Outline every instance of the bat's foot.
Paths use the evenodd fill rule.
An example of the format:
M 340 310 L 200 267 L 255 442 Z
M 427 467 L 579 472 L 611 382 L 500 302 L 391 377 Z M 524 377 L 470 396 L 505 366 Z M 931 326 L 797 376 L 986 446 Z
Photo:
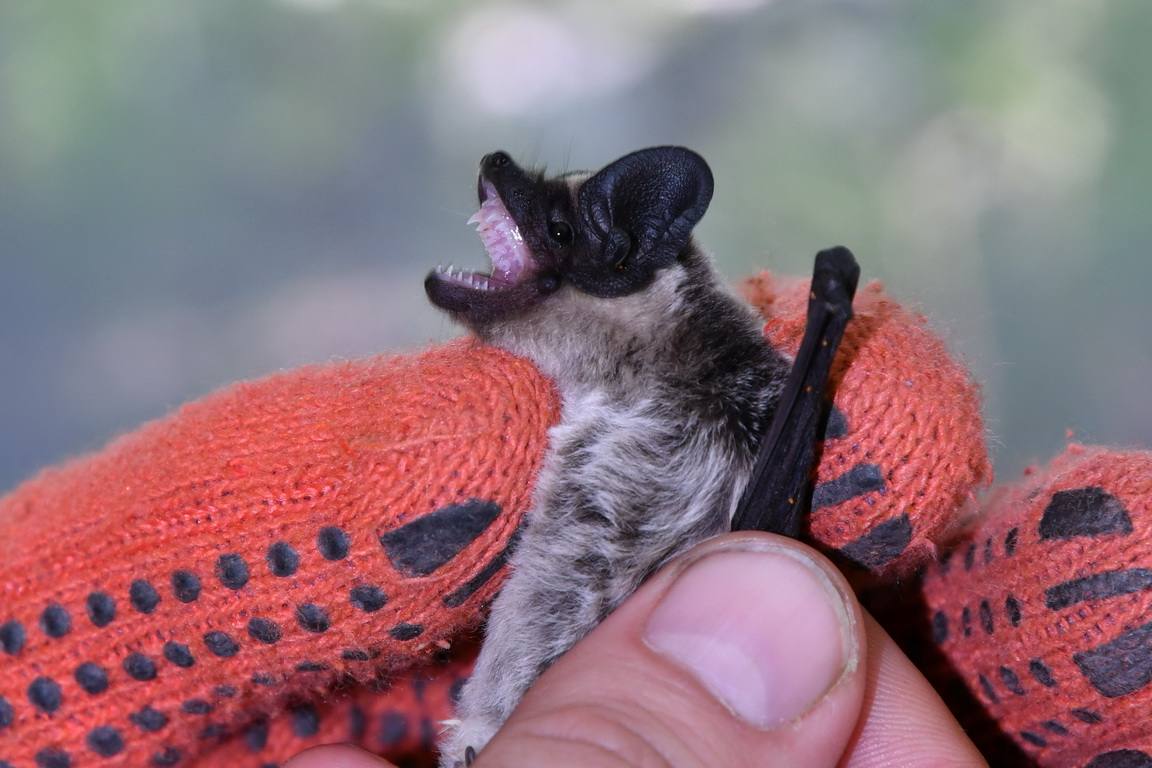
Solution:
M 463 759 L 454 761 L 454 768 L 466 768 L 472 764 L 476 756 L 476 751 L 472 746 L 465 747 Z
M 441 737 L 440 750 L 440 768 L 466 768 L 472 764 L 477 754 L 487 743 L 498 728 L 499 724 L 492 725 L 475 719 L 462 719 L 449 722 Z

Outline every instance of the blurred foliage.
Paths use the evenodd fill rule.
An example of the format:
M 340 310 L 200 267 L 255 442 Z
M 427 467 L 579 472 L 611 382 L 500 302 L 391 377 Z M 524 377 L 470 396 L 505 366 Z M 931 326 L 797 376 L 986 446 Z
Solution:
M 474 163 L 495 147 L 554 169 L 598 166 L 631 149 L 664 142 L 687 143 L 710 159 L 717 177 L 717 195 L 699 233 L 733 279 L 757 269 L 806 274 L 814 251 L 838 242 L 852 247 L 870 276 L 927 313 L 983 384 L 998 468 L 1003 476 L 1059 450 L 1070 428 L 1083 440 L 1152 445 L 1152 411 L 1145 398 L 1152 378 L 1152 304 L 1145 295 L 1152 283 L 1152 47 L 1152 5 L 1132 0 L 1097 5 L 1070 0 L 822 2 L 744 0 L 582 1 L 268 0 L 158 4 L 141 0 L 0 2 L 0 488 L 226 382 L 317 359 L 415 347 L 453 332 L 422 298 L 421 276 L 438 261 L 481 261 L 479 242 L 463 223 L 474 207 Z

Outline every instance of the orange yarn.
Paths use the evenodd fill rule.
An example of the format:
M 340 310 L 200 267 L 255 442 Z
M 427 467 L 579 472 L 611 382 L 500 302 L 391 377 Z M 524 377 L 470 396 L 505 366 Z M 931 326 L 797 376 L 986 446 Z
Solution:
M 184 765 L 225 737 L 324 696 L 335 687 L 428 660 L 463 626 L 475 626 L 501 579 L 494 578 L 509 537 L 525 510 L 557 405 L 551 385 L 524 361 L 465 341 L 415 356 L 310 367 L 229 388 L 116 441 L 100 453 L 43 474 L 0 501 L 0 563 L 0 694 L 9 713 L 0 735 L 0 759 L 13 766 Z M 475 517 L 447 547 L 433 535 L 409 537 L 406 550 L 390 549 L 387 536 L 429 513 L 449 516 L 444 525 L 457 525 L 470 503 Z M 264 755 L 249 753 L 247 765 L 263 765 Z M 484 521 L 493 503 L 502 514 Z
M 808 535 L 840 562 L 885 575 L 906 573 L 936 556 L 936 546 L 955 524 L 957 510 L 971 499 L 974 489 L 991 481 L 992 472 L 985 447 L 978 392 L 966 371 L 952 360 L 941 341 L 928 331 L 925 317 L 911 314 L 885 295 L 881 283 L 873 282 L 861 288 L 854 301 L 855 316 L 846 329 L 832 374 L 835 407 L 842 418 L 839 431 L 829 435 L 822 447 Z M 746 296 L 769 318 L 765 334 L 773 345 L 794 355 L 803 336 L 808 283 L 795 281 L 775 286 L 766 272 L 745 282 Z
M 1147 720 L 1152 707 L 1152 532 L 1152 452 L 1104 450 L 1073 445 L 1046 470 L 1033 470 L 1021 483 L 1001 489 L 952 555 L 928 569 L 923 587 L 934 642 L 985 713 L 1036 765 L 1113 767 L 1152 765 L 1152 733 Z
M 356 743 L 371 751 L 386 754 L 390 760 L 405 768 L 432 768 L 435 764 L 435 744 L 441 722 L 452 716 L 451 699 L 470 671 L 475 647 L 461 648 L 462 660 L 446 664 L 431 664 L 406 673 L 394 680 L 383 680 L 377 684 L 332 691 L 313 703 L 298 704 L 281 716 L 259 723 L 239 737 L 226 741 L 201 761 L 206 766 L 277 765 L 308 747 L 328 743 Z
M 466 649 L 446 668 L 439 657 L 477 627 L 501 580 L 500 567 L 529 496 L 559 404 L 549 383 L 527 362 L 465 340 L 417 355 L 308 367 L 225 389 L 114 442 L 101 452 L 39 475 L 0 501 L 0 768 L 171 765 L 264 766 L 317 742 L 354 741 L 390 757 L 427 765 L 435 723 L 447 715 L 449 692 L 468 667 Z M 811 536 L 843 558 L 875 570 L 906 569 L 928 556 L 959 505 L 989 473 L 973 386 L 922 325 L 871 286 L 862 291 L 842 347 L 836 406 L 843 418 L 825 442 Z M 802 331 L 806 285 L 778 288 L 761 275 L 746 286 L 751 299 L 772 317 L 765 332 L 773 343 L 793 352 Z

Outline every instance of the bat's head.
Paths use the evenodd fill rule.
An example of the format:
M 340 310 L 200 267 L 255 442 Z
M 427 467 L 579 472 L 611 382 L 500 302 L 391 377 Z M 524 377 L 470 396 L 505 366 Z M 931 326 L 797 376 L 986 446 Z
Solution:
M 604 300 L 642 292 L 659 273 L 691 249 L 691 231 L 706 210 L 713 191 L 712 171 L 698 154 L 680 147 L 658 147 L 637 151 L 614 162 L 594 174 L 569 174 L 553 177 L 519 167 L 507 154 L 499 151 L 482 158 L 478 182 L 479 212 L 473 217 L 492 263 L 490 274 L 440 267 L 428 275 L 424 285 L 431 301 L 479 333 L 496 324 L 518 318 L 571 290 Z

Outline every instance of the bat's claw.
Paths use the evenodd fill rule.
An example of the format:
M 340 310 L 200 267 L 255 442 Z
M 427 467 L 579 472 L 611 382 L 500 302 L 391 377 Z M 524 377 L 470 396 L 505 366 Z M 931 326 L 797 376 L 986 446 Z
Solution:
M 497 730 L 499 723 L 490 724 L 466 719 L 451 722 L 443 735 L 440 745 L 441 757 L 440 768 L 469 768 L 476 759 L 479 752 Z

